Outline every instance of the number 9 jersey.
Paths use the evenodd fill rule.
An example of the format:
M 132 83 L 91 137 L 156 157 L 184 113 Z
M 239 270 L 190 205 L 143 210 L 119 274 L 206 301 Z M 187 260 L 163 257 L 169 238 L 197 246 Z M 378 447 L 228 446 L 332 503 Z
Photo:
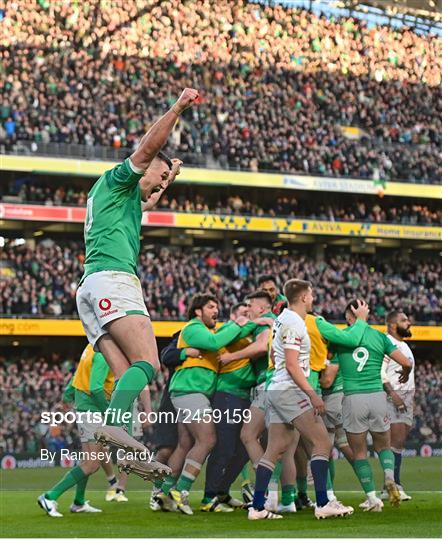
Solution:
M 391 342 L 386 335 L 370 327 L 366 327 L 364 333 L 358 348 L 353 348 L 337 345 L 329 347 L 334 354 L 332 361 L 333 364 L 339 364 L 341 373 L 343 378 L 343 385 L 344 395 L 378 392 L 383 391 L 383 386 L 381 372 L 384 356 L 389 354 L 398 348 Z

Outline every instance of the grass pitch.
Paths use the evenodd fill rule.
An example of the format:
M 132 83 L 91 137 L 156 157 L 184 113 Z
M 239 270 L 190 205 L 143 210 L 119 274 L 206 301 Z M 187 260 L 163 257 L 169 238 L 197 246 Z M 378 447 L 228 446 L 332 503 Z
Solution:
M 106 483 L 103 472 L 99 471 L 89 482 L 88 497 L 91 503 L 104 511 L 100 514 L 69 514 L 69 507 L 73 497 L 73 491 L 64 494 L 59 501 L 59 509 L 65 516 L 58 519 L 50 518 L 37 506 L 36 497 L 58 480 L 67 470 L 58 468 L 53 469 L 1 471 L 1 537 L 106 537 L 110 538 L 127 537 L 137 538 L 162 537 L 278 537 L 282 538 L 319 537 L 442 537 L 442 458 L 430 458 L 404 458 L 402 480 L 413 500 L 402 504 L 399 509 L 391 508 L 387 502 L 382 514 L 363 513 L 357 506 L 364 498 L 353 472 L 345 461 L 337 462 L 335 487 L 342 502 L 355 506 L 355 514 L 348 518 L 316 521 L 312 511 L 305 510 L 276 521 L 248 521 L 246 512 L 241 509 L 229 514 L 206 514 L 198 510 L 201 494 L 202 480 L 198 481 L 191 499 L 195 513 L 192 517 L 173 513 L 152 512 L 148 507 L 150 484 L 145 484 L 137 477 L 129 478 L 127 495 L 129 503 L 105 503 L 104 498 Z M 381 484 L 381 473 L 379 464 L 372 460 L 378 488 Z

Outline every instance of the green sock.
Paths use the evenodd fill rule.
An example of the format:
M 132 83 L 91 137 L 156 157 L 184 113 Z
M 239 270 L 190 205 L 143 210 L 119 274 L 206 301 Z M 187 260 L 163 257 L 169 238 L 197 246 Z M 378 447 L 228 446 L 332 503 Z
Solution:
M 186 475 L 186 473 L 182 473 L 179 478 L 176 485 L 176 490 L 181 492 L 184 491 L 190 492 L 192 485 L 195 480 L 195 477 L 191 477 Z
M 294 502 L 295 498 L 295 486 L 293 485 L 283 485 L 282 488 L 282 492 L 281 501 L 282 505 L 288 506 L 289 505 Z
M 394 465 L 395 461 L 394 459 L 394 455 L 391 449 L 382 449 L 378 454 L 379 460 L 383 469 L 386 480 L 394 480 Z
M 282 469 L 282 462 L 280 461 L 279 460 L 276 464 L 269 483 L 268 489 L 272 491 L 278 491 L 279 487 L 279 481 Z
M 65 492 L 71 488 L 78 483 L 88 477 L 83 471 L 80 466 L 76 466 L 63 477 L 57 484 L 52 487 L 52 489 L 45 493 L 45 497 L 51 500 L 56 500 Z
M 243 468 L 241 471 L 241 477 L 244 483 L 245 482 L 249 482 L 250 484 L 250 479 L 249 464 L 247 463 Z
M 161 489 L 164 494 L 168 495 L 170 491 L 175 485 L 178 479 L 178 476 L 177 476 L 170 475 L 165 478 L 163 482 L 162 481 Z
M 134 401 L 147 384 L 151 382 L 155 374 L 155 371 L 152 365 L 146 361 L 139 361 L 132 364 L 123 375 L 120 379 L 109 404 L 109 409 L 121 410 L 121 414 L 131 411 Z M 106 424 L 120 426 L 124 423 L 120 419 L 113 422 L 110 415 Z
M 82 506 L 85 502 L 85 495 L 86 487 L 88 482 L 89 476 L 86 476 L 86 477 L 79 481 L 76 485 L 76 491 L 74 500 L 74 504 L 80 506 Z
M 372 469 L 368 459 L 361 460 L 354 460 L 354 468 L 357 476 L 365 493 L 367 493 L 375 491 L 375 487 Z
M 158 479 L 153 482 L 155 488 L 160 489 L 161 489 L 163 482 L 163 480 L 162 479 Z
M 331 456 L 329 459 L 329 469 L 327 475 L 327 490 L 334 490 L 335 467 L 335 463 L 332 457 Z
M 307 494 L 307 477 L 297 477 L 296 480 L 298 494 Z

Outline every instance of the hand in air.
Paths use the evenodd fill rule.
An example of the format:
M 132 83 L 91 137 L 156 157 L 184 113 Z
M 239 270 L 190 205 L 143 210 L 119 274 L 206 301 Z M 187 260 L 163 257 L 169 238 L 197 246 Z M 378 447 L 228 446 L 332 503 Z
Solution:
M 185 110 L 191 106 L 192 106 L 194 102 L 198 99 L 199 95 L 198 91 L 194 89 L 190 88 L 185 88 L 176 102 L 173 107 L 173 108 L 177 114 L 181 114 Z

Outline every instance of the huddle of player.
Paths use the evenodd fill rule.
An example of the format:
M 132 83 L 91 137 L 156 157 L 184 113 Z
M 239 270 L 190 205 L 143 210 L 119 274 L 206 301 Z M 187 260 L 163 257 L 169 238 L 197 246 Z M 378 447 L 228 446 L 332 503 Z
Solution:
M 313 506 L 306 493 L 307 461 L 309 457 L 316 495 L 315 514 L 317 518 L 352 514 L 354 509 L 339 502 L 332 491 L 333 469 L 330 460 L 333 435 L 339 448 L 349 447 L 346 453 L 366 493 L 365 510 L 380 511 L 383 503 L 377 498 L 367 454 L 367 435 L 370 431 L 385 474 L 385 490 L 391 502 L 397 505 L 402 496 L 398 488 L 401 446 L 406 436 L 406 426 L 394 430 L 396 454 L 391 452 L 386 395 L 382 387 L 381 368 L 385 354 L 391 359 L 383 378 L 398 417 L 407 425 L 411 392 L 401 393 L 413 364 L 390 339 L 367 325 L 368 306 L 357 299 L 344 312 L 350 327 L 341 332 L 322 318 L 312 315 L 313 293 L 311 283 L 291 278 L 284 286 L 285 298 L 278 294 L 274 279 L 267 275 L 256 292 L 232 310 L 230 320 L 215 331 L 219 309 L 218 300 L 210 295 L 195 295 L 189 307 L 189 321 L 162 357 L 175 367 L 161 406 L 178 412 L 177 439 L 175 445 L 173 424 L 157 425 L 158 460 L 124 459 L 119 463 L 123 470 L 156 482 L 151 508 L 192 513 L 187 494 L 208 457 L 203 511 L 223 512 L 243 504 L 228 493 L 231 485 L 249 459 L 257 471 L 254 491 L 245 483 L 244 494 L 250 496 L 249 519 L 281 519 L 277 511 L 295 511 L 295 481 L 298 489 L 297 506 Z M 176 102 L 146 133 L 135 152 L 122 163 L 103 174 L 88 194 L 85 228 L 85 271 L 77 291 L 77 309 L 89 342 L 95 352 L 74 377 L 75 404 L 79 411 L 88 406 L 102 411 L 105 404 L 118 414 L 106 417 L 105 426 L 83 426 L 83 444 L 112 445 L 125 451 L 145 453 L 146 449 L 125 427 L 123 416 L 132 410 L 139 395 L 146 410 L 150 409 L 148 387 L 160 366 L 156 342 L 137 272 L 142 212 L 151 210 L 179 173 L 181 162 L 160 153 L 180 114 L 197 101 L 198 91 L 186 88 Z M 38 503 L 49 516 L 58 517 L 57 498 L 74 485 L 78 491 L 71 512 L 97 512 L 83 498 L 89 476 L 99 468 L 100 462 L 87 462 L 74 467 L 56 486 L 38 498 Z M 106 361 L 100 377 L 108 369 L 115 378 L 113 392 L 106 373 L 102 389 L 97 389 L 96 357 Z M 319 394 L 318 374 L 324 371 L 324 386 L 328 388 L 325 403 Z M 278 508 L 272 486 L 282 483 L 282 505 Z M 322 418 L 327 406 L 328 433 Z M 403 366 L 399 377 L 393 364 Z M 328 355 L 332 361 L 323 371 Z M 271 482 L 268 503 L 265 496 Z M 400 341 L 401 333 L 393 337 Z
M 399 484 L 397 461 L 401 454 L 391 450 L 389 415 L 381 375 L 384 356 L 403 371 L 398 375 L 392 366 L 389 371 L 396 376 L 396 389 L 408 379 L 412 363 L 411 350 L 405 357 L 393 342 L 397 338 L 380 333 L 367 325 L 368 309 L 366 303 L 355 300 L 344 310 L 349 327 L 342 332 L 321 318 L 312 315 L 313 292 L 310 282 L 293 279 L 284 284 L 285 298 L 278 294 L 273 276 L 263 276 L 260 280 L 260 289 L 232 309 L 230 320 L 214 332 L 218 314 L 218 301 L 210 295 L 195 295 L 189 310 L 189 322 L 162 354 L 163 362 L 175 371 L 165 392 L 160 410 L 180 410 L 175 445 L 172 425 L 158 426 L 156 442 L 161 458 L 167 461 L 173 472 L 165 480 L 156 482 L 151 501 L 151 509 L 193 514 L 188 494 L 207 457 L 204 497 L 200 507 L 202 511 L 227 512 L 244 505 L 229 494 L 230 487 L 250 459 L 256 471 L 255 489 L 249 503 L 249 519 L 278 519 L 282 513 L 313 505 L 317 519 L 352 514 L 354 509 L 339 502 L 333 492 L 334 467 L 330 452 L 335 443 L 351 463 L 367 497 L 361 507 L 366 511 L 382 511 L 383 503 L 376 495 L 371 468 L 367 458 L 367 432 L 371 433 L 385 476 L 385 494 L 395 506 L 406 496 Z M 306 454 L 309 459 L 316 492 L 316 505 L 312 504 L 306 494 Z M 396 313 L 389 316 L 389 330 L 397 335 L 398 318 L 409 328 L 409 323 L 404 314 Z M 272 481 L 283 488 L 281 504 L 275 502 L 275 490 L 268 490 Z M 232 421 L 234 411 L 251 411 L 242 423 Z M 246 479 L 242 488 L 244 500 L 252 490 Z M 210 413 L 215 410 L 221 412 L 217 422 L 210 421 Z M 396 401 L 395 411 L 405 407 L 403 402 Z M 322 384 L 324 388 L 324 399 L 320 398 Z M 272 309 L 281 312 L 277 318 Z M 261 445 L 266 440 L 266 449 Z

